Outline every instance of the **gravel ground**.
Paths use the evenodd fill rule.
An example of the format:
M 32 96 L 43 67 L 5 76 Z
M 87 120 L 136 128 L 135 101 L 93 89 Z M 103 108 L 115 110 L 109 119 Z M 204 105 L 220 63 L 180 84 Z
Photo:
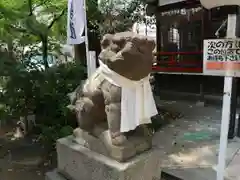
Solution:
M 10 140 L 12 139 L 7 137 L 14 133 L 12 133 L 14 130 L 9 127 L 1 127 L 0 132 L 0 180 L 44 180 L 44 176 L 45 172 L 55 167 L 56 166 L 51 164 L 46 158 L 44 149 L 38 144 L 35 144 L 30 141 L 25 139 L 17 140 Z

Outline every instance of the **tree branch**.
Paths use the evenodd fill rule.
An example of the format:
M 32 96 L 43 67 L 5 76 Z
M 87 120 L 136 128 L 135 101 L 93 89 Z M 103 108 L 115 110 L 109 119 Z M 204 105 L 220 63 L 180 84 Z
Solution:
M 27 29 L 22 28 L 20 27 L 16 27 L 12 25 L 8 25 L 6 26 L 14 30 L 19 32 L 26 33 L 28 32 Z
M 28 0 L 29 12 L 29 16 L 32 16 L 33 14 L 33 5 L 32 0 Z
M 20 27 L 18 27 L 8 24 L 7 27 L 16 31 L 23 33 L 27 33 L 32 34 L 38 36 L 40 35 L 31 30 L 30 32 L 28 29 L 27 29 Z
M 44 4 L 47 5 L 45 4 L 51 0 L 42 0 L 41 2 L 33 7 L 33 11 L 39 7 L 43 6 Z
M 64 14 L 66 10 L 65 8 L 61 13 L 61 14 L 57 16 L 55 15 L 52 21 L 48 26 L 48 29 L 51 29 L 55 22 L 59 20 Z

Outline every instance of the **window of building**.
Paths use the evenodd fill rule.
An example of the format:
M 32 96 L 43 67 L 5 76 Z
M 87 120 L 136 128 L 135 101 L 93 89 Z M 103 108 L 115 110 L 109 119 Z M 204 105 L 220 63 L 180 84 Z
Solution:
M 186 9 L 186 8 L 175 9 L 163 12 L 161 14 L 159 18 L 160 25 L 159 30 L 160 36 L 158 36 L 160 41 L 160 51 L 158 54 L 158 59 L 162 66 L 166 66 L 166 67 L 170 66 L 187 67 L 198 66 L 201 64 L 202 56 L 202 39 L 203 41 L 202 32 L 202 19 L 203 11 L 201 7 L 197 7 L 193 8 Z

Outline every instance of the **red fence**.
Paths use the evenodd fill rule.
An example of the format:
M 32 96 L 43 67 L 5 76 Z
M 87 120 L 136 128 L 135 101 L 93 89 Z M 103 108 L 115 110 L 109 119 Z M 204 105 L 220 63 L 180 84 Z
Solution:
M 161 52 L 155 53 L 155 56 L 158 56 L 158 60 L 157 64 L 152 67 L 154 68 L 152 68 L 154 72 L 175 72 L 194 73 L 202 73 L 203 61 L 202 54 L 204 53 L 201 51 L 197 51 L 199 52 Z

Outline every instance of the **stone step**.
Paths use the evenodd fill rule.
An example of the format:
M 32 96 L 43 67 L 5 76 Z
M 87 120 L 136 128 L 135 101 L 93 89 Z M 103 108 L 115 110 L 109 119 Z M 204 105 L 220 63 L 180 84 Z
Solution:
M 69 180 L 65 178 L 65 177 L 58 173 L 57 169 L 54 170 L 50 172 L 47 172 L 45 178 L 45 180 Z M 162 175 L 161 179 L 158 180 L 182 180 L 180 179 L 173 178 L 168 175 Z
M 65 177 L 58 173 L 57 169 L 54 170 L 50 172 L 47 172 L 45 178 L 45 180 L 67 180 Z
M 57 169 L 54 170 L 50 172 L 46 173 L 46 176 L 45 180 L 67 180 L 65 177 L 58 173 Z M 161 179 L 158 180 L 182 180 L 182 179 L 175 177 L 172 176 L 172 175 L 162 172 L 162 174 Z
M 163 171 L 161 173 L 161 180 L 184 180 L 173 175 L 167 173 Z

